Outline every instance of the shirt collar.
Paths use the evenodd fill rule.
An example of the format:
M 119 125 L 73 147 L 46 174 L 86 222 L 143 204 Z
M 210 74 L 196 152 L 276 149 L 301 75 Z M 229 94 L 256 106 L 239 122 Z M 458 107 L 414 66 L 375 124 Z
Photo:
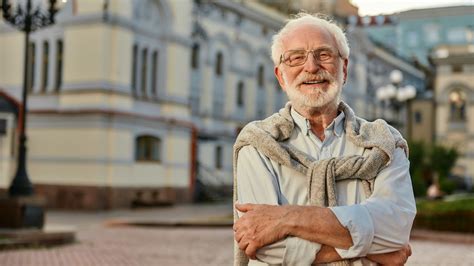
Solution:
M 305 135 L 308 135 L 311 129 L 310 123 L 309 120 L 304 117 L 300 114 L 293 108 L 292 107 L 290 113 L 295 123 L 302 131 Z M 328 130 L 333 132 L 337 137 L 340 137 L 344 129 L 344 120 L 345 116 L 344 112 L 340 112 L 339 114 L 326 129 L 326 131 Z

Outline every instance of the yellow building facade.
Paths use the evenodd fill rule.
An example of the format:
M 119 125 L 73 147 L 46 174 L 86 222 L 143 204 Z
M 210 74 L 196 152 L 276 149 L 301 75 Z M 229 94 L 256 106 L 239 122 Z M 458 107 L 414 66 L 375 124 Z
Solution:
M 232 187 L 232 145 L 239 128 L 251 120 L 268 115 L 280 107 L 284 97 L 274 80 L 268 48 L 271 36 L 283 21 L 283 17 L 256 3 L 245 4 L 238 1 L 211 3 L 192 1 L 145 0 L 141 1 L 123 0 L 109 1 L 107 6 L 101 1 L 69 1 L 61 5 L 55 25 L 32 33 L 29 47 L 32 54 L 29 64 L 31 71 L 28 98 L 29 110 L 27 119 L 28 173 L 37 193 L 47 197 L 49 207 L 89 209 L 102 209 L 128 207 L 134 204 L 166 204 L 193 200 L 197 183 Z M 23 72 L 24 35 L 3 22 L 0 22 L 0 97 L 5 108 L 0 108 L 0 119 L 4 129 L 0 136 L 0 189 L 6 191 L 16 170 L 17 111 L 22 88 Z
M 456 148 L 461 155 L 457 162 L 453 174 L 465 179 L 467 186 L 472 188 L 474 180 L 474 82 L 474 44 L 466 44 L 464 45 L 440 45 L 432 52 L 432 59 L 436 67 L 435 93 L 436 111 L 436 140 L 438 143 Z

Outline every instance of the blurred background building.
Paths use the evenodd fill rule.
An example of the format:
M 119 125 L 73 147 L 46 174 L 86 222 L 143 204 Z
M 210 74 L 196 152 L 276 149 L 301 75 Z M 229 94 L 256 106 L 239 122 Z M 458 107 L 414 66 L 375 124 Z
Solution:
M 459 152 L 459 157 L 453 170 L 452 175 L 464 180 L 467 188 L 472 188 L 474 177 L 472 145 L 473 136 L 468 129 L 474 125 L 474 119 L 469 108 L 472 104 L 474 98 L 468 96 L 474 91 L 472 80 L 474 73 L 472 58 L 474 54 L 474 5 L 454 6 L 410 10 L 390 15 L 358 17 L 354 16 L 348 18 L 349 23 L 363 29 L 371 40 L 379 46 L 391 51 L 399 57 L 409 62 L 425 74 L 425 81 L 426 89 L 422 92 L 418 91 L 417 97 L 409 102 L 407 120 L 408 130 L 406 135 L 410 140 L 423 142 L 427 144 L 438 144 L 454 148 Z
M 472 187 L 474 171 L 474 43 L 461 45 L 451 45 L 447 44 L 438 46 L 433 50 L 430 58 L 433 62 L 436 70 L 435 88 L 436 122 L 435 134 L 438 141 L 454 147 L 459 151 L 460 157 L 452 174 L 465 180 Z
M 275 79 L 269 50 L 272 36 L 283 24 L 288 15 L 303 9 L 310 12 L 322 12 L 334 17 L 346 30 L 351 48 L 348 82 L 343 91 L 343 99 L 353 107 L 358 115 L 370 120 L 382 117 L 396 126 L 409 138 L 429 141 L 455 139 L 460 143 L 469 143 L 459 164 L 466 179 L 474 177 L 472 146 L 473 115 L 469 116 L 474 100 L 472 82 L 473 62 L 455 63 L 462 57 L 472 57 L 472 26 L 468 26 L 468 12 L 460 8 L 461 16 L 454 19 L 448 15 L 459 10 L 407 12 L 385 17 L 359 17 L 355 6 L 349 0 L 293 1 L 223 1 L 119 0 L 87 1 L 69 0 L 62 2 L 56 25 L 32 34 L 29 46 L 33 54 L 29 64 L 28 169 L 37 193 L 46 196 L 49 207 L 64 208 L 107 209 L 140 205 L 168 204 L 229 196 L 232 185 L 232 146 L 238 132 L 249 121 L 266 117 L 283 106 L 287 99 Z M 15 170 L 19 102 L 21 90 L 24 42 L 21 34 L 0 21 L 0 190 L 8 188 Z M 442 57 L 446 39 L 460 40 L 463 34 L 464 46 Z M 431 36 L 413 37 L 415 31 Z M 430 12 L 445 17 L 427 17 Z
M 49 207 L 103 209 L 148 204 L 165 204 L 192 200 L 197 188 L 216 187 L 230 191 L 232 184 L 232 145 L 238 130 L 249 121 L 267 116 L 282 106 L 285 100 L 273 76 L 273 67 L 268 51 L 271 36 L 282 24 L 283 16 L 255 3 L 188 1 L 128 1 L 70 1 L 63 2 L 56 25 L 33 33 L 29 45 L 33 55 L 30 64 L 29 104 L 28 123 L 29 173 L 37 193 L 46 196 Z M 1 107 L 0 120 L 0 183 L 4 192 L 11 182 L 16 162 L 16 139 L 18 100 L 21 94 L 23 43 L 22 34 L 2 22 L 0 26 L 0 71 Z
M 417 61 L 425 66 L 429 65 L 429 56 L 432 49 L 441 44 L 462 44 L 474 42 L 474 23 L 472 18 L 474 13 L 474 6 L 453 6 L 449 7 L 442 7 L 410 10 L 391 15 L 371 16 L 360 18 L 359 23 L 365 30 L 373 40 L 394 51 L 398 55 L 413 60 Z

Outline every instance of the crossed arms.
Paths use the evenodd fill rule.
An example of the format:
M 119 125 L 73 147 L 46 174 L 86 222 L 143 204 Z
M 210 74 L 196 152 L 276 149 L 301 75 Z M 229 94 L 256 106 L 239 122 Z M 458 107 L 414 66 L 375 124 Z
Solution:
M 282 206 L 259 204 L 237 204 L 235 208 L 246 214 L 234 225 L 235 237 L 240 247 L 252 259 L 257 259 L 257 250 L 269 244 L 276 242 L 289 236 L 294 236 L 314 242 L 323 244 L 321 248 L 314 258 L 314 263 L 325 263 L 337 261 L 342 259 L 341 257 L 333 247 L 344 249 L 349 249 L 353 244 L 349 231 L 340 224 L 334 214 L 327 208 L 306 206 L 288 205 Z M 392 252 L 379 254 L 368 254 L 367 258 L 374 262 L 382 264 L 403 265 L 411 254 L 411 250 L 409 245 L 404 245 L 400 250 Z
M 234 225 L 235 237 L 240 247 L 250 258 L 272 263 L 291 260 L 295 255 L 293 250 L 305 250 L 314 251 L 314 254 L 306 254 L 306 261 L 315 262 L 329 262 L 344 259 L 364 257 L 381 264 L 394 263 L 403 264 L 412 252 L 407 244 L 412 222 L 416 212 L 408 169 L 408 162 L 401 150 L 397 149 L 392 163 L 380 173 L 376 180 L 372 196 L 365 201 L 349 206 L 326 208 L 285 204 L 278 193 L 281 189 L 270 161 L 249 146 L 240 151 L 237 165 L 239 202 L 252 204 L 235 205 L 241 213 L 241 217 Z M 257 178 L 250 173 L 264 174 Z M 255 160 L 255 155 L 261 159 Z

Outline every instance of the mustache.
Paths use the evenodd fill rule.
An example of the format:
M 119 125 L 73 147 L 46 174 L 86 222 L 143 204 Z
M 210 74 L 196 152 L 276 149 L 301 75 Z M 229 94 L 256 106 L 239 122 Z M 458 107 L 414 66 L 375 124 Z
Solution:
M 331 83 L 335 81 L 335 77 L 334 77 L 329 73 L 326 71 L 320 71 L 319 73 L 313 74 L 305 72 L 303 72 L 295 79 L 294 83 L 298 85 L 302 84 L 303 82 L 315 80 L 328 80 L 330 84 Z

